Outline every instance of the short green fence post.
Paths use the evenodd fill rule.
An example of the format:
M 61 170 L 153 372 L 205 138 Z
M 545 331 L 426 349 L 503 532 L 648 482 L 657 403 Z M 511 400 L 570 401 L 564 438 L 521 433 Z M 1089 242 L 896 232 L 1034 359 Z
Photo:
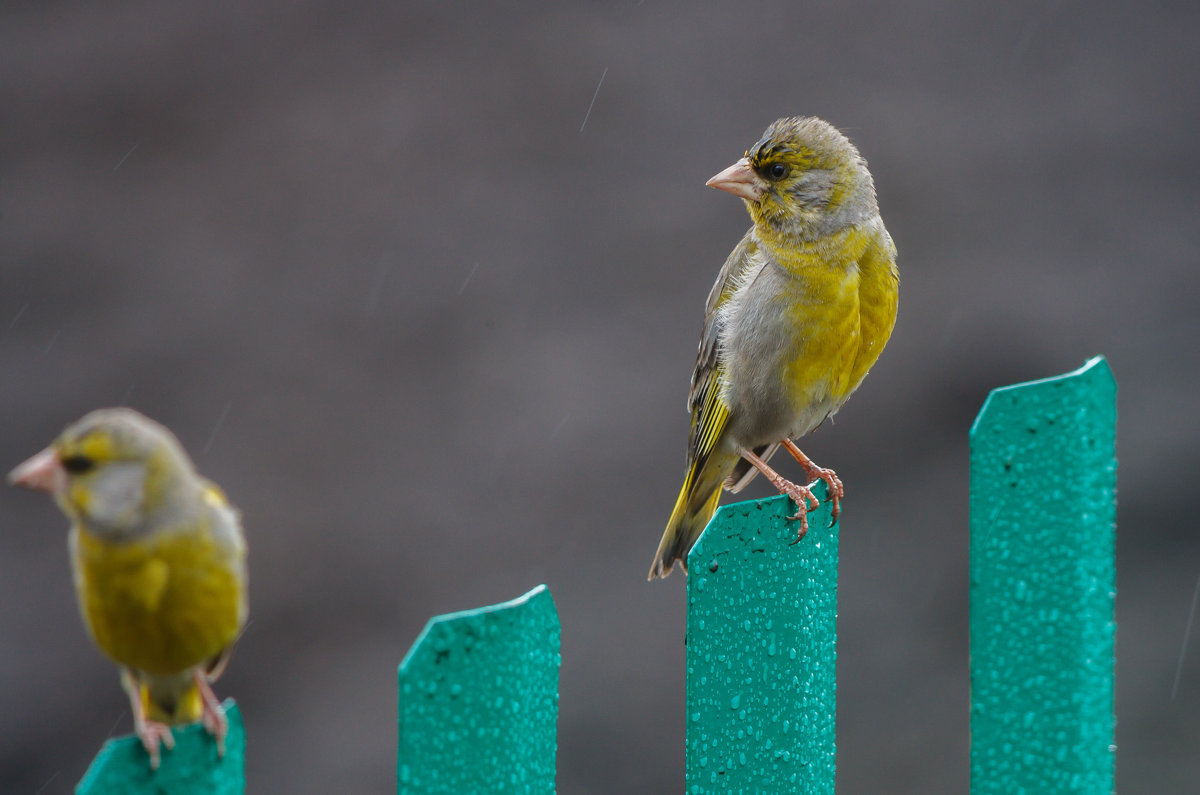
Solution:
M 543 584 L 517 599 L 501 604 L 432 618 L 398 668 L 399 694 L 398 794 L 531 793 L 550 795 L 554 793 L 560 652 L 560 623 L 549 591 Z
M 218 757 L 216 742 L 199 723 L 174 729 L 175 747 L 170 750 L 162 749 L 161 764 L 157 770 L 151 770 L 148 756 L 138 737 L 128 736 L 107 741 L 97 755 L 76 788 L 76 795 L 106 795 L 113 792 L 128 795 L 243 795 L 245 788 L 245 731 L 239 708 L 231 699 L 223 703 L 229 724 L 224 757 Z
M 836 639 L 838 527 L 833 525 L 823 482 L 813 489 L 823 504 L 809 515 L 809 533 L 796 544 L 797 522 L 786 519 L 795 509 L 786 496 L 727 505 L 719 510 L 688 556 L 686 792 L 690 795 L 726 793 L 833 793 L 835 774 Z
M 1115 418 L 1116 383 L 1105 359 L 1097 357 L 1075 372 L 1054 378 L 997 389 L 989 395 L 971 431 L 970 553 L 971 717 L 971 789 L 973 793 L 1038 793 L 1108 795 L 1114 790 Z

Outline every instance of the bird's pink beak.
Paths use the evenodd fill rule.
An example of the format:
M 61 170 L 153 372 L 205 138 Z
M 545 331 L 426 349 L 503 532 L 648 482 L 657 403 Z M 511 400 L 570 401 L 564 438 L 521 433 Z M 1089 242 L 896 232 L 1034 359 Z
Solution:
M 32 489 L 53 493 L 59 490 L 63 482 L 64 471 L 56 453 L 52 448 L 47 448 L 29 459 L 14 469 L 8 476 L 8 480 L 11 485 L 21 486 Z
M 768 188 L 767 182 L 757 175 L 750 166 L 749 159 L 744 157 L 731 166 L 711 178 L 706 182 L 707 186 L 722 190 L 749 201 L 759 201 Z

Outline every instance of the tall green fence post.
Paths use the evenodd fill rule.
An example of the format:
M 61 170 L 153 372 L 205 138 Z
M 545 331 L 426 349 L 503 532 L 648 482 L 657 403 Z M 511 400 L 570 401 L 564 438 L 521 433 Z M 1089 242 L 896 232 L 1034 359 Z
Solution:
M 795 508 L 786 496 L 727 505 L 718 511 L 688 556 L 687 673 L 687 791 L 690 795 L 726 793 L 833 793 L 835 773 L 835 691 L 838 529 L 832 522 L 823 482 L 813 488 L 823 505 L 809 514 L 809 533 L 796 544 L 798 523 L 786 518 Z
M 1054 378 L 997 389 L 989 395 L 971 431 L 970 550 L 971 720 L 971 789 L 973 793 L 1038 793 L 1108 795 L 1114 790 L 1115 418 L 1116 383 L 1105 359 L 1097 357 L 1075 372 Z
M 560 624 L 549 590 L 542 584 L 520 598 L 501 604 L 432 618 L 398 668 L 399 696 L 398 793 L 462 795 L 466 793 L 554 793 L 560 652 Z
M 218 757 L 216 742 L 199 723 L 173 729 L 175 746 L 172 750 L 162 749 L 160 766 L 156 771 L 150 768 L 149 758 L 140 740 L 132 735 L 107 741 L 91 764 L 75 790 L 76 795 L 107 795 L 112 792 L 127 795 L 243 795 L 245 788 L 245 731 L 239 708 L 233 700 L 225 700 L 224 705 L 229 726 L 223 757 Z

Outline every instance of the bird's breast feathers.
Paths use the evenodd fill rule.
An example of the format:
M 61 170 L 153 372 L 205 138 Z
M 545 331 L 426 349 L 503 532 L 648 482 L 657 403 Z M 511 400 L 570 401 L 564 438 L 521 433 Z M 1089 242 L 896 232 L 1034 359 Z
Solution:
M 77 524 L 71 535 L 72 556 L 81 612 L 91 634 L 102 651 L 119 663 L 153 674 L 177 673 L 213 657 L 236 638 L 246 614 L 244 560 L 237 550 L 230 550 L 210 526 L 166 531 L 118 544 L 102 540 Z
M 863 379 L 885 345 L 895 319 L 897 286 L 893 246 L 881 222 L 854 226 L 809 244 L 779 249 L 760 246 L 739 276 L 733 294 L 719 309 L 720 348 L 724 376 L 722 397 L 735 416 L 740 405 L 773 406 L 774 424 L 791 438 L 808 432 L 842 404 Z M 760 433 L 776 432 L 777 428 L 761 428 Z

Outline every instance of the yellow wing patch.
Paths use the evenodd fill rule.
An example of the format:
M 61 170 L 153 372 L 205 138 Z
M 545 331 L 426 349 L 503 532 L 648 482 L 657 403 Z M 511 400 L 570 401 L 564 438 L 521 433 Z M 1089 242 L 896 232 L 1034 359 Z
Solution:
M 692 424 L 688 448 L 689 456 L 688 479 L 692 478 L 696 472 L 700 470 L 721 437 L 729 418 L 729 409 L 720 398 L 722 375 L 719 365 L 708 373 L 697 400 L 694 404 Z
M 229 503 L 222 490 L 215 484 L 210 481 L 205 481 L 202 493 L 203 497 L 211 506 L 219 508 L 227 507 Z

